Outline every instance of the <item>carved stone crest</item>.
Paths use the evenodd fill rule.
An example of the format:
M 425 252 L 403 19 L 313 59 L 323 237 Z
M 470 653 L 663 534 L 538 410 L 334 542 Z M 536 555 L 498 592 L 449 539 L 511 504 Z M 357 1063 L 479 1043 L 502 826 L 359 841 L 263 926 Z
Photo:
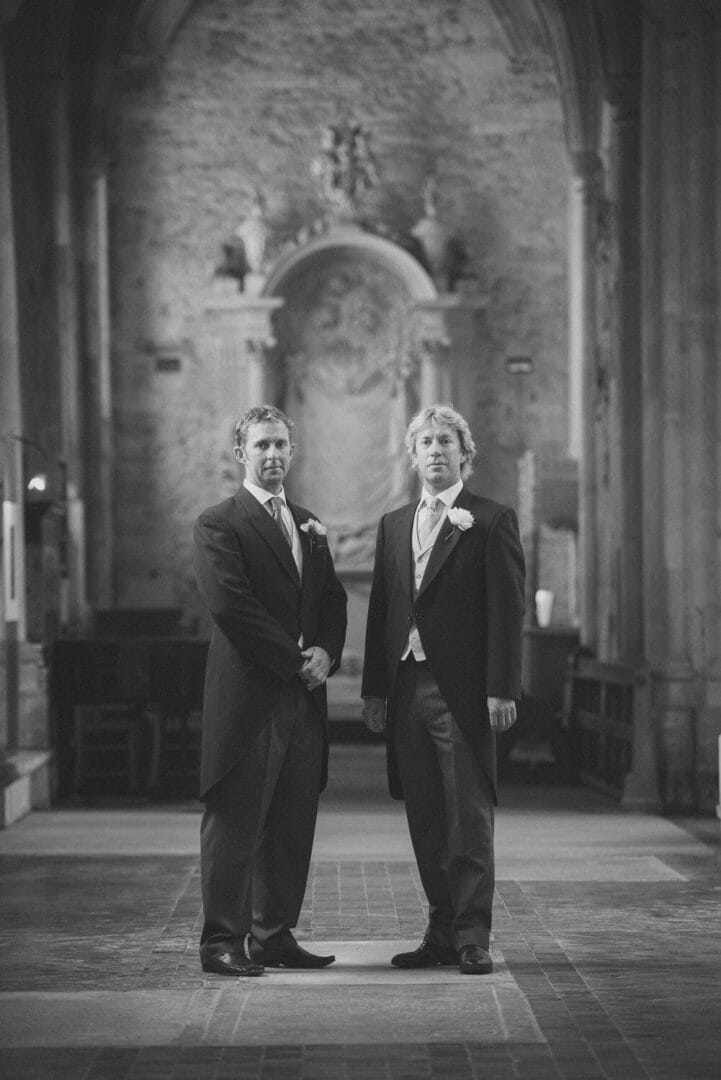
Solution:
M 323 130 L 320 153 L 312 162 L 312 172 L 318 181 L 331 218 L 336 221 L 358 221 L 360 214 L 360 204 L 363 196 L 378 180 L 377 168 L 371 151 L 369 137 L 360 123 L 330 125 Z

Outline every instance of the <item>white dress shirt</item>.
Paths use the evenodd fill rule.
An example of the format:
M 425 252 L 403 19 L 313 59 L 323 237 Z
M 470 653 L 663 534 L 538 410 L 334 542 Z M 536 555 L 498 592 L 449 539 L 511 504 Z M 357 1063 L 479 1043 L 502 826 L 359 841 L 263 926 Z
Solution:
M 299 534 L 293 517 L 287 505 L 284 489 L 281 487 L 280 491 L 276 493 L 283 501 L 281 512 L 281 516 L 291 538 L 292 553 L 300 576 L 302 577 L 303 559 Z M 245 479 L 243 485 L 264 507 L 272 518 L 273 511 L 269 501 L 276 495 L 260 487 Z
M 419 591 L 431 551 L 446 518 L 448 509 L 452 507 L 463 487 L 463 480 L 435 495 L 429 492 L 424 488 L 414 516 L 412 531 L 413 568 L 415 592 Z M 443 505 L 443 510 L 434 528 L 422 545 L 419 536 L 420 515 L 426 512 L 429 504 L 438 499 Z M 413 621 L 406 646 L 401 657 L 404 661 L 412 651 L 415 661 L 424 661 L 426 657 L 416 624 Z

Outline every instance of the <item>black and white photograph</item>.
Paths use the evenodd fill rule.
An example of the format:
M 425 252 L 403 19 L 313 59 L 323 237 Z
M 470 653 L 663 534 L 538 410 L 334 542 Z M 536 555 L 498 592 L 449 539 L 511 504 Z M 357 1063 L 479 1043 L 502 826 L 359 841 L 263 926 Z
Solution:
M 0 1076 L 14 1080 L 716 1080 L 721 1063 L 721 0 L 0 0 Z

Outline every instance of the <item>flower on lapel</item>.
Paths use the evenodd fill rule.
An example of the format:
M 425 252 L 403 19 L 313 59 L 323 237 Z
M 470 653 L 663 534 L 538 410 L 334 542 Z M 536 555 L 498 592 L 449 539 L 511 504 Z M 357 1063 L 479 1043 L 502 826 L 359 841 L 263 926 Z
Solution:
M 300 525 L 301 531 L 307 534 L 312 552 L 314 541 L 320 541 L 327 536 L 327 527 L 317 520 L 312 518 Z
M 469 511 L 460 507 L 450 507 L 447 512 L 447 518 L 452 527 L 451 531 L 446 539 L 452 535 L 454 531 L 458 530 L 462 532 L 466 531 L 475 524 L 475 520 Z

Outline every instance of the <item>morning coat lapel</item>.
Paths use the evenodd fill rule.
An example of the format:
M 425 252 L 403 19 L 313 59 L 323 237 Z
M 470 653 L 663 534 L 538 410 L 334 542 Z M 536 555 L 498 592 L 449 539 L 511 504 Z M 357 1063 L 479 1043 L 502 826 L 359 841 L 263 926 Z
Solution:
M 288 574 L 295 585 L 300 588 L 300 578 L 291 548 L 272 517 L 256 498 L 246 488 L 240 487 L 236 497 L 248 515 L 249 522 L 266 543 L 284 571 Z
M 399 570 L 399 577 L 410 599 L 413 600 L 413 590 L 412 531 L 415 512 L 417 504 L 413 503 L 401 509 L 396 518 L 393 537 L 393 546 Z
M 420 598 L 438 574 L 460 541 L 463 534 L 461 530 L 453 527 L 446 516 L 441 527 L 428 559 L 428 563 L 419 588 L 417 598 Z M 469 510 L 471 503 L 470 495 L 464 485 L 452 506 Z

